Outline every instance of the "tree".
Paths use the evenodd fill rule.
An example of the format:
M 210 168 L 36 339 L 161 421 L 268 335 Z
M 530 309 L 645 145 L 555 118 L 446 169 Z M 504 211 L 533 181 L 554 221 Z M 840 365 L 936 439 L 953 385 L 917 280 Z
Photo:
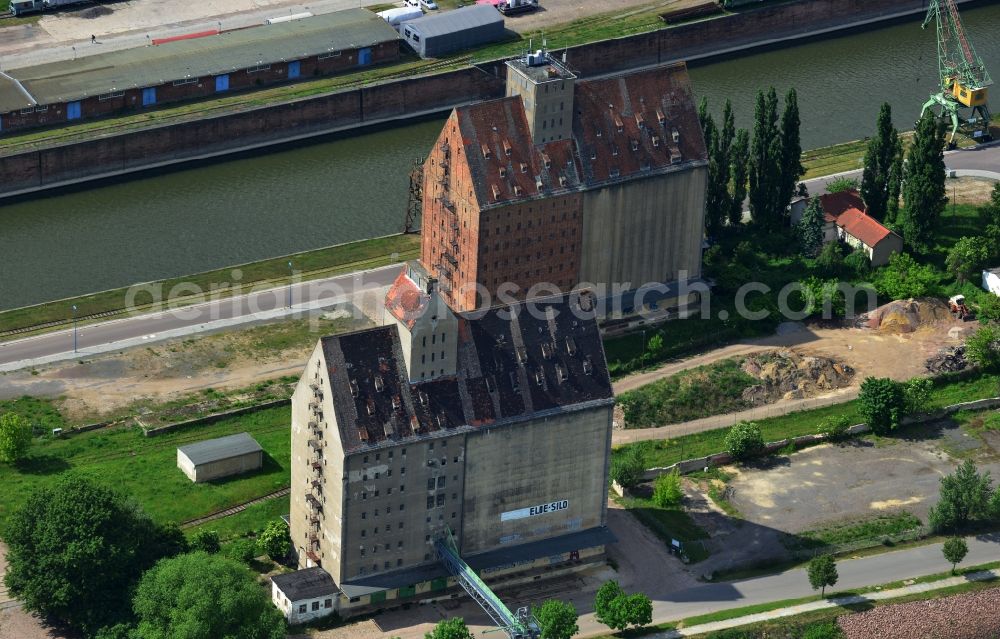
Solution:
M 781 122 L 779 166 L 777 197 L 777 203 L 782 220 L 784 220 L 786 208 L 795 194 L 798 180 L 806 172 L 801 163 L 802 152 L 800 130 L 801 122 L 796 90 L 792 87 L 785 96 L 785 105 Z
M 37 488 L 24 504 L 12 514 L 5 529 L 9 566 L 5 580 L 11 594 L 21 600 L 30 611 L 52 617 L 89 634 L 129 618 L 132 591 L 143 572 L 161 558 L 172 556 L 186 549 L 184 537 L 176 527 L 166 528 L 158 526 L 135 504 L 121 494 L 74 474 L 67 474 L 48 487 Z
M 622 604 L 624 611 L 624 618 L 628 625 L 639 627 L 647 625 L 652 622 L 652 603 L 649 597 L 642 593 L 636 593 L 623 598 Z
M 224 554 L 229 558 L 244 564 L 250 564 L 256 556 L 256 544 L 252 541 L 248 539 L 238 539 L 228 544 L 225 549 Z
M 947 203 L 945 183 L 944 142 L 944 129 L 929 111 L 918 123 L 906 166 L 904 189 L 905 207 L 900 216 L 898 223 L 907 245 L 919 251 L 926 250 L 931 241 L 933 232 L 939 222 Z
M 662 333 L 658 332 L 651 337 L 646 345 L 645 351 L 650 357 L 655 358 L 659 357 L 665 347 L 664 340 Z
M 987 325 L 981 327 L 966 339 L 966 355 L 969 361 L 986 371 L 1000 369 L 1000 327 L 992 325 Z
M 670 508 L 678 506 L 683 499 L 684 494 L 679 470 L 675 467 L 673 471 L 658 476 L 655 480 L 652 499 L 655 504 L 661 508 Z
M 871 261 L 867 254 L 862 250 L 854 250 L 843 258 L 843 265 L 856 277 L 860 279 L 866 278 L 869 274 L 871 270 Z
M 815 257 L 823 246 L 823 230 L 825 223 L 824 215 L 819 197 L 814 197 L 810 201 L 796 227 L 797 233 L 802 254 L 807 257 Z
M 645 462 L 641 449 L 635 445 L 627 448 L 623 453 L 613 457 L 610 472 L 610 478 L 624 488 L 630 488 L 636 485 L 641 481 L 643 473 L 645 469 Z
M 730 150 L 730 170 L 732 186 L 730 201 L 729 222 L 730 227 L 737 227 L 742 223 L 743 205 L 747 195 L 747 185 L 749 177 L 749 165 L 750 143 L 749 132 L 745 129 L 739 129 Z
M 539 623 L 542 632 L 541 639 L 569 639 L 580 631 L 577 623 L 578 614 L 574 606 L 570 603 L 557 600 L 547 600 L 532 612 Z
M 280 562 L 286 558 L 291 550 L 291 544 L 288 525 L 282 520 L 275 520 L 268 523 L 264 530 L 258 538 L 258 549 L 261 554 L 267 554 L 272 560 Z
M 992 248 L 991 259 L 995 259 L 1000 258 L 1000 182 L 994 186 L 991 196 L 990 202 L 979 210 L 982 224 L 985 230 L 985 235 L 989 242 Z
M 724 151 L 721 146 L 721 136 L 710 116 L 705 126 L 707 151 L 709 160 L 706 190 L 706 230 L 709 235 L 716 236 L 720 233 L 729 213 L 730 199 L 728 188 L 729 177 L 728 150 Z
M 741 421 L 731 427 L 725 438 L 726 449 L 735 460 L 744 461 L 761 453 L 764 449 L 765 443 L 759 426 L 753 422 Z
M 841 244 L 835 241 L 824 244 L 819 254 L 816 259 L 816 264 L 827 277 L 836 277 L 842 272 L 845 262 Z
M 200 551 L 163 560 L 143 575 L 134 599 L 134 609 L 138 622 L 135 639 L 199 639 L 203 637 L 241 637 L 249 639 L 285 639 L 285 625 L 283 616 L 270 602 L 266 592 L 257 583 L 256 577 L 244 566 L 218 555 L 211 555 Z
M 191 548 L 194 550 L 200 550 L 210 554 L 218 553 L 221 549 L 220 537 L 216 531 L 203 530 L 196 533 L 191 540 Z
M 827 183 L 826 187 L 827 193 L 834 194 L 849 191 L 857 191 L 859 188 L 859 183 L 857 179 L 845 176 L 841 176 L 833 179 Z
M 960 537 L 953 537 L 945 541 L 942 550 L 944 558 L 953 565 L 951 571 L 954 575 L 957 564 L 962 562 L 968 552 L 968 547 L 966 541 Z
M 931 525 L 936 532 L 960 531 L 974 521 L 987 518 L 991 515 L 990 504 L 993 492 L 989 470 L 980 474 L 973 460 L 967 460 L 952 474 L 940 479 L 940 497 L 938 503 L 931 509 L 929 517 Z
M 26 454 L 31 443 L 32 431 L 30 423 L 24 417 L 12 412 L 0 415 L 0 462 L 11 463 L 21 460 Z
M 832 555 L 821 555 L 812 559 L 809 563 L 807 569 L 808 578 L 811 586 L 814 590 L 821 589 L 821 597 L 825 596 L 825 588 L 834 586 L 838 580 L 838 574 L 835 561 Z
M 909 415 L 924 413 L 929 410 L 931 403 L 931 393 L 934 385 L 931 379 L 921 377 L 917 377 L 909 380 L 903 384 L 904 408 L 906 414 Z
M 991 248 L 988 240 L 983 237 L 973 237 L 967 236 L 961 238 L 950 248 L 946 258 L 946 270 L 960 283 L 965 282 L 980 271 L 990 258 Z
M 905 412 L 906 404 L 903 386 L 899 383 L 889 378 L 882 378 L 868 377 L 861 384 L 858 400 L 860 405 L 859 412 L 873 432 L 880 434 L 884 434 L 898 427 Z
M 993 322 L 1000 323 L 1000 296 L 990 294 L 983 296 L 978 306 L 978 316 L 981 323 L 986 324 Z
M 626 596 L 625 592 L 617 582 L 613 580 L 608 580 L 600 587 L 595 596 L 594 608 L 597 621 L 614 629 L 624 629 L 625 625 L 621 625 L 620 612 L 619 608 L 613 604 Z
M 778 228 L 783 213 L 781 209 L 784 205 L 779 203 L 781 183 L 781 139 L 778 123 L 777 105 L 778 99 L 773 86 L 766 95 L 763 91 L 758 93 L 755 109 L 755 124 L 749 164 L 749 194 L 751 215 L 754 223 L 766 229 Z
M 887 193 L 886 214 L 884 220 L 884 224 L 896 229 L 899 216 L 900 199 L 904 174 L 904 156 L 902 142 L 897 133 L 895 144 L 895 151 L 893 160 L 890 171 L 887 188 Z
M 918 264 L 908 253 L 895 253 L 889 259 L 889 264 L 879 270 L 875 278 L 875 286 L 879 293 L 895 300 L 927 296 L 932 294 L 937 288 L 939 277 L 931 266 Z
M 862 177 L 860 193 L 865 203 L 868 214 L 879 220 L 886 220 L 892 188 L 899 188 L 893 184 L 894 174 L 894 167 L 897 157 L 902 152 L 898 132 L 892 124 L 892 113 L 890 104 L 884 102 L 880 111 L 874 136 L 869 140 L 864 159 L 864 169 Z M 898 207 L 898 189 L 896 193 Z
M 463 618 L 453 618 L 439 621 L 430 633 L 425 633 L 425 639 L 474 639 L 473 635 L 468 629 Z

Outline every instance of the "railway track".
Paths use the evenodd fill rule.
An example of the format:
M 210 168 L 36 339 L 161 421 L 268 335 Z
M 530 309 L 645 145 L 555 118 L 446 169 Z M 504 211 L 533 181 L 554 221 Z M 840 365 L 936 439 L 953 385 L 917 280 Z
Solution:
M 281 497 L 286 496 L 290 494 L 290 487 L 287 487 L 268 494 L 223 510 L 198 518 L 186 521 L 180 524 L 180 528 L 184 529 L 189 528 L 236 514 L 245 510 L 249 507 L 267 501 Z

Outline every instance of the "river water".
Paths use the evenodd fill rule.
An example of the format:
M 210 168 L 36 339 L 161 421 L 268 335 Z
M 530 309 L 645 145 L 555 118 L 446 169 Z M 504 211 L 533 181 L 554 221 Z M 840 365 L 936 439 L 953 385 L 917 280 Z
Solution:
M 0 206 L 0 310 L 73 295 L 206 270 L 399 231 L 403 223 L 410 167 L 431 147 L 445 115 L 421 122 L 324 140 L 319 143 L 208 164 Z M 892 103 L 899 128 L 909 128 L 936 82 L 937 66 L 934 30 L 922 31 L 917 21 L 693 67 L 690 72 L 697 96 L 707 96 L 716 111 L 727 97 L 734 102 L 739 126 L 749 126 L 756 90 L 773 85 L 782 93 L 794 85 L 799 95 L 805 149 L 857 139 L 870 133 L 881 102 Z M 1000 4 L 963 11 L 969 37 L 995 75 L 1000 75 Z

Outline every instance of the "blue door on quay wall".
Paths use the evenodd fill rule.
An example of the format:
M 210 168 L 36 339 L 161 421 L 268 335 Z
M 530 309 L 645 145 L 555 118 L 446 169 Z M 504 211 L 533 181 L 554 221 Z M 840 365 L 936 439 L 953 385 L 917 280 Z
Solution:
M 366 48 L 359 49 L 359 53 L 358 62 L 359 66 L 366 66 L 371 64 L 372 58 L 372 53 L 371 48 Z
M 150 106 L 156 104 L 156 87 L 150 87 L 148 88 L 144 88 L 142 92 L 142 106 Z
M 288 63 L 288 79 L 295 79 L 300 77 L 300 61 L 293 61 Z
M 74 102 L 67 103 L 67 120 L 81 119 L 81 103 L 78 101 Z
M 216 92 L 221 92 L 229 90 L 229 75 L 227 74 L 215 76 L 215 88 Z

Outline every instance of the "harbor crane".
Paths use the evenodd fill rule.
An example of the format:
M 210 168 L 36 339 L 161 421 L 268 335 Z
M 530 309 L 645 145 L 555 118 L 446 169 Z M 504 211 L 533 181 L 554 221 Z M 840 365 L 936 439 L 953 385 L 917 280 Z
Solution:
M 988 86 L 992 84 L 992 80 L 982 60 L 976 53 L 965 32 L 955 0 L 931 0 L 923 26 L 925 30 L 932 22 L 936 23 L 940 88 L 923 106 L 921 116 L 936 107 L 938 116 L 951 122 L 949 145 L 954 146 L 954 138 L 963 124 L 969 125 L 973 139 L 989 142 L 991 115 L 988 103 Z M 969 114 L 969 118 L 962 118 L 962 114 Z
M 439 558 L 451 575 L 455 577 L 458 583 L 466 592 L 488 615 L 498 630 L 505 632 L 509 639 L 537 639 L 542 635 L 537 621 L 526 607 L 519 608 L 516 613 L 512 612 L 472 569 L 461 557 L 449 527 L 434 543 Z

